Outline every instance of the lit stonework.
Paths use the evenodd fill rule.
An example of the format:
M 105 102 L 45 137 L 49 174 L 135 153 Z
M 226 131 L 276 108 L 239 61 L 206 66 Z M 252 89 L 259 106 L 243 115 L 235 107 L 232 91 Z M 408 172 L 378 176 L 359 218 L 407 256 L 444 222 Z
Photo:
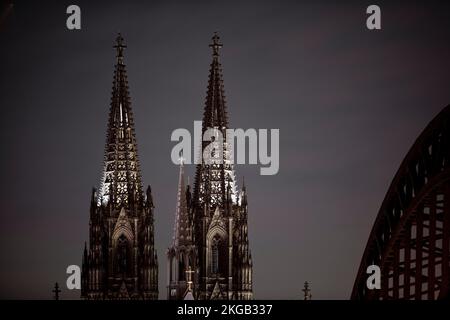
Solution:
M 104 161 L 104 168 L 99 191 L 93 190 L 91 199 L 90 220 L 89 247 L 85 246 L 82 268 L 82 298 L 89 299 L 158 299 L 158 268 L 157 257 L 154 245 L 153 210 L 153 202 L 150 186 L 144 196 L 138 157 L 136 140 L 123 53 L 124 46 L 123 39 L 120 35 L 116 38 L 117 60 L 115 68 Z
M 189 296 L 198 299 L 252 299 L 252 260 L 249 245 L 247 219 L 248 210 L 246 189 L 244 184 L 240 193 L 237 189 L 235 175 L 231 160 L 229 144 L 224 140 L 222 163 L 202 164 L 197 165 L 194 189 L 192 195 L 189 186 L 185 187 L 183 166 L 181 162 L 173 244 L 168 250 L 168 299 L 184 299 Z M 213 42 L 210 46 L 213 50 L 213 60 L 211 64 L 206 102 L 204 110 L 202 129 L 203 134 L 208 128 L 220 130 L 224 138 L 228 127 L 228 118 L 226 109 L 221 66 L 219 59 L 219 50 L 221 46 L 218 35 L 214 35 Z M 203 142 L 202 152 L 206 147 L 210 142 Z

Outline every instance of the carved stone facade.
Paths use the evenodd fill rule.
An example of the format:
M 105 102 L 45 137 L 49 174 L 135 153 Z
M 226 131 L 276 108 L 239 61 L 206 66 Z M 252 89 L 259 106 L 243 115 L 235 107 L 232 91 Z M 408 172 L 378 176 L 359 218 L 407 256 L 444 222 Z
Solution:
M 193 194 L 189 186 L 185 187 L 184 180 L 184 167 L 181 161 L 173 242 L 167 253 L 168 261 L 168 299 L 183 299 L 190 297 L 197 299 L 235 299 L 244 300 L 253 298 L 252 283 L 252 259 L 249 245 L 247 220 L 248 212 L 247 192 L 244 183 L 241 192 L 237 190 L 236 181 L 229 146 L 226 140 L 226 130 L 228 126 L 228 118 L 226 109 L 221 65 L 219 61 L 220 38 L 215 34 L 211 46 L 213 50 L 213 59 L 211 64 L 206 102 L 203 116 L 202 133 L 209 129 L 216 135 L 220 132 L 224 138 L 222 148 L 221 161 L 203 162 L 197 166 Z M 202 142 L 202 153 L 210 142 Z
M 104 169 L 99 190 L 92 190 L 90 218 L 89 247 L 85 245 L 82 267 L 82 288 L 81 297 L 87 299 L 158 299 L 158 264 L 154 241 L 153 212 L 154 208 L 150 186 L 149 185 L 144 196 L 142 185 L 134 126 L 123 54 L 124 44 L 120 34 L 117 38 L 117 60 L 115 68 L 104 161 Z

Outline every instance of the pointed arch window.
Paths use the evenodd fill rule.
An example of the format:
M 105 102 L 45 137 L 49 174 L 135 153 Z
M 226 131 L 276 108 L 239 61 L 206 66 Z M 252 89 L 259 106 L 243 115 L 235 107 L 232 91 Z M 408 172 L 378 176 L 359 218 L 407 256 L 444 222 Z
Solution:
M 116 264 L 117 272 L 120 274 L 127 274 L 129 270 L 129 254 L 130 254 L 128 246 L 129 246 L 128 240 L 123 233 L 118 239 L 117 241 L 116 256 Z

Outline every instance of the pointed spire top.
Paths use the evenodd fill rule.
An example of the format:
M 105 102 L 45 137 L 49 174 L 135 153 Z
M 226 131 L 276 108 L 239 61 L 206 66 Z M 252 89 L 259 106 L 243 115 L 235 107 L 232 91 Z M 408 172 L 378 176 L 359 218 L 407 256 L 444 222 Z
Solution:
M 154 207 L 152 193 L 151 187 L 149 184 L 146 191 L 146 201 L 148 206 L 152 208 Z
M 189 240 L 188 224 L 188 220 L 187 216 L 188 214 L 187 199 L 187 195 L 184 180 L 184 171 L 183 166 L 184 160 L 181 153 L 180 161 L 179 174 L 178 188 L 177 195 L 177 201 L 175 215 L 175 220 L 173 232 L 173 246 L 179 246 L 180 241 L 184 241 Z
M 219 49 L 222 48 L 222 44 L 219 42 L 220 38 L 217 33 L 218 32 L 214 32 L 214 34 L 212 38 L 212 43 L 208 46 L 211 47 L 213 50 L 213 57 L 217 58 L 219 55 Z
M 304 284 L 304 289 L 301 290 L 304 292 L 304 300 L 311 300 L 312 296 L 311 294 L 311 290 L 309 286 L 309 284 L 306 280 Z
M 119 64 L 123 64 L 123 49 L 127 47 L 124 43 L 124 40 L 120 32 L 117 36 L 116 39 L 116 44 L 114 47 L 117 51 L 117 56 L 118 62 Z

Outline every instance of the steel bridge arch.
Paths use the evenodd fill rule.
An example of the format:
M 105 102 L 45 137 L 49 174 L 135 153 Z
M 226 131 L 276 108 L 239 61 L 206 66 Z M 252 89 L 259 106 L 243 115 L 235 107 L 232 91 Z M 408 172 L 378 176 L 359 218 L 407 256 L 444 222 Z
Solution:
M 390 186 L 378 213 L 367 243 L 353 288 L 351 298 L 356 300 L 389 299 L 412 299 L 416 300 L 429 299 L 448 299 L 450 295 L 449 289 L 450 285 L 450 122 L 450 104 L 440 112 L 428 125 L 417 139 L 405 157 Z M 381 290 L 368 289 L 366 283 L 368 276 L 366 270 L 369 265 L 378 265 L 381 270 Z

